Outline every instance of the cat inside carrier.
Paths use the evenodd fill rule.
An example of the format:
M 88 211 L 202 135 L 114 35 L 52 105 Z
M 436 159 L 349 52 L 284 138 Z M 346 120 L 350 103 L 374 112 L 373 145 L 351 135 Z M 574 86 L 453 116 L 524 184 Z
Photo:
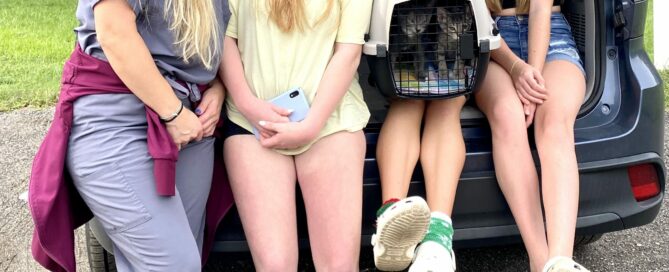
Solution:
M 483 0 L 375 0 L 368 42 L 364 46 L 364 54 L 368 56 L 371 71 L 372 81 L 384 95 L 392 97 L 430 99 L 454 97 L 472 92 L 485 74 L 491 50 L 499 47 L 500 39 L 497 29 Z

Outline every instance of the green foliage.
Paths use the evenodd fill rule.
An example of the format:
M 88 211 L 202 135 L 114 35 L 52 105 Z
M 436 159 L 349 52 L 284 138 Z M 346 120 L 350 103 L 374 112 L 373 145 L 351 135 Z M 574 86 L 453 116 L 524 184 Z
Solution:
M 53 105 L 56 100 L 59 86 L 59 81 L 63 63 L 73 48 L 75 40 L 73 29 L 77 23 L 75 15 L 77 0 L 1 0 L 0 5 L 0 59 L 0 112 L 28 106 L 40 107 Z M 653 0 L 650 0 L 646 23 L 645 40 L 645 47 L 652 61 L 653 55 Z M 665 104 L 669 106 L 669 84 L 665 84 Z M 660 72 L 665 82 L 669 82 L 669 69 Z
M 665 111 L 668 106 L 669 108 L 669 69 L 664 69 L 666 70 L 659 71 L 662 79 L 664 83 L 664 93 Z
M 654 46 L 653 41 L 654 43 L 654 39 L 653 12 L 653 0 L 650 0 L 648 4 L 648 8 L 647 13 L 645 29 L 644 34 L 644 42 L 645 48 L 649 56 L 651 61 L 653 60 L 654 52 Z

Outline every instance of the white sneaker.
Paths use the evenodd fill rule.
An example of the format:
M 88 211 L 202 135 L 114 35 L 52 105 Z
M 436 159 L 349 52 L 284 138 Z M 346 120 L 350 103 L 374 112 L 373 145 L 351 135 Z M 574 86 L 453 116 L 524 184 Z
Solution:
M 415 196 L 401 200 L 393 204 L 384 211 L 377 219 L 377 227 L 376 234 L 372 236 L 372 241 L 375 265 L 379 270 L 386 271 L 400 271 L 406 269 L 411 263 L 416 245 L 421 242 L 427 232 L 430 220 L 430 210 L 425 200 L 420 197 Z
M 558 256 L 550 259 L 544 266 L 541 272 L 591 272 L 585 268 L 581 265 L 575 262 L 572 258 L 560 256 Z
M 416 251 L 415 258 L 408 272 L 452 272 L 456 270 L 455 256 L 453 251 L 447 249 L 439 243 L 432 241 L 427 241 L 420 244 Z

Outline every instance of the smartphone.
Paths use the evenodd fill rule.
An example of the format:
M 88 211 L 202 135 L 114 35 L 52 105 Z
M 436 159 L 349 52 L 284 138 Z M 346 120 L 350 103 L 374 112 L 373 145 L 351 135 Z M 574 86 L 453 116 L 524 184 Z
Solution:
M 270 100 L 269 102 L 275 105 L 285 109 L 292 109 L 293 111 L 288 117 L 290 122 L 297 122 L 301 121 L 305 119 L 309 111 L 310 107 L 305 94 L 304 90 L 298 87 L 291 89 L 276 97 Z M 258 130 L 254 127 L 258 124 L 254 124 L 253 132 L 258 140 L 260 136 Z

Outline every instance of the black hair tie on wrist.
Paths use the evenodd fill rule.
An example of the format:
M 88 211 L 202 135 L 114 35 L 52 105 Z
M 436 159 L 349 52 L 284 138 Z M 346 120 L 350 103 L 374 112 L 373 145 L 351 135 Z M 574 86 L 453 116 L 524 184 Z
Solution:
M 166 118 L 160 117 L 161 121 L 165 123 L 168 123 L 176 119 L 180 114 L 183 110 L 184 106 L 182 102 L 181 101 L 179 109 L 174 113 L 168 117 Z

